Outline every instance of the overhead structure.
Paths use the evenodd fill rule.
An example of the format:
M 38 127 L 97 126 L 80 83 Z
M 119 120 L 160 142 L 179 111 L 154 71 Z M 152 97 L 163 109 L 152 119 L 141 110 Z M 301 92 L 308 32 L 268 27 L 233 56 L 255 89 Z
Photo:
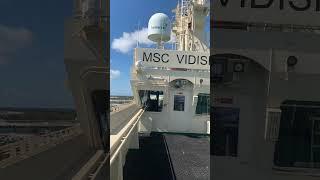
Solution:
M 206 38 L 205 29 L 206 18 L 209 14 L 210 9 L 209 1 L 205 0 L 181 0 L 174 11 L 176 15 L 176 19 L 173 25 L 172 31 L 176 34 L 177 50 L 184 51 L 192 51 L 205 52 L 209 52 L 208 44 L 207 46 L 206 42 Z

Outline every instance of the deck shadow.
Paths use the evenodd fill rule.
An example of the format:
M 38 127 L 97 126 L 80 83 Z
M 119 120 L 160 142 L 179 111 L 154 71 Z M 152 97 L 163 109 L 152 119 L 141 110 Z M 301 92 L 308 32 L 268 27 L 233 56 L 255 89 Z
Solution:
M 123 170 L 124 180 L 175 180 L 174 174 L 168 153 L 166 145 L 165 138 L 161 133 L 151 133 L 150 136 L 139 136 L 140 144 L 140 149 L 134 150 L 129 150 L 126 159 L 126 163 Z

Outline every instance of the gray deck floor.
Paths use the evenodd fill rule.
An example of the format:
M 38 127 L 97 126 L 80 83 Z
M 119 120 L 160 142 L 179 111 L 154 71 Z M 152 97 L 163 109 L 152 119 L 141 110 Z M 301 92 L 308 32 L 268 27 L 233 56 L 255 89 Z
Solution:
M 171 161 L 175 176 L 177 180 L 210 180 L 210 158 L 209 137 L 199 136 L 182 135 L 170 134 L 164 134 L 167 145 Z
M 124 180 L 177 180 L 210 180 L 210 170 L 209 137 L 205 136 L 194 136 L 179 134 L 151 133 L 151 136 L 140 136 L 140 149 L 136 150 L 129 150 L 124 168 Z

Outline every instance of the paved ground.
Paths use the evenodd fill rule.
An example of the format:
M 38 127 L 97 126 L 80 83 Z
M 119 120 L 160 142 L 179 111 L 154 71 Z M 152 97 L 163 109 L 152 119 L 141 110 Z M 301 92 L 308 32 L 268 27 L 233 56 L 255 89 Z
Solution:
M 129 150 L 126 159 L 126 163 L 124 167 L 124 180 L 174 180 L 174 177 L 170 161 L 168 157 L 168 153 L 166 148 L 164 136 L 161 134 L 156 134 L 152 133 L 149 137 L 140 137 L 140 149 L 136 150 Z

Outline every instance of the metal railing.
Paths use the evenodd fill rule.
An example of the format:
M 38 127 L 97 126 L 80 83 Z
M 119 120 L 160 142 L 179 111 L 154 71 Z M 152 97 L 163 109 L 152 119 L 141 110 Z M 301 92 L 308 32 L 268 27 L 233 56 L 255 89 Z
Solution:
M 118 137 L 116 141 L 116 144 L 115 142 L 113 147 L 112 145 L 110 148 L 111 159 L 110 157 L 110 163 L 111 165 L 116 158 L 121 150 L 121 149 L 127 142 L 128 138 L 131 134 L 139 121 L 140 118 L 144 111 L 145 110 L 140 110 L 129 122 L 123 129 L 123 130 L 118 133 L 120 134 Z
M 125 117 L 125 118 L 129 118 L 129 120 L 116 134 L 110 136 L 110 159 L 109 157 L 110 165 L 110 179 L 115 180 L 122 180 L 123 178 L 123 168 L 128 150 L 131 149 L 138 149 L 139 147 L 138 130 L 138 123 L 140 119 L 140 118 L 144 112 L 144 109 L 140 109 L 136 112 L 129 116 Z
M 57 131 L 51 132 L 47 134 L 25 138 L 24 140 L 19 141 L 5 145 L 0 147 L 0 168 L 4 168 L 17 162 L 35 155 L 39 153 L 47 150 L 55 146 L 73 138 L 81 134 L 82 133 L 79 123 L 77 125 L 64 129 Z
M 145 110 L 141 109 L 137 112 L 130 113 L 128 114 L 128 108 L 132 107 L 129 106 L 116 113 L 121 113 L 121 118 L 129 118 L 129 121 L 121 127 L 121 130 L 116 134 L 110 136 L 110 152 L 106 156 L 102 150 L 98 150 L 82 168 L 73 176 L 72 180 L 93 180 L 100 179 L 103 175 L 113 163 L 117 163 L 114 161 L 118 161 L 122 163 L 122 158 L 126 155 L 121 153 L 126 152 L 126 149 L 129 148 L 128 142 L 130 138 L 130 136 L 134 136 L 134 128 L 137 128 L 137 124 L 140 118 L 144 111 Z M 122 179 L 122 173 L 121 175 L 114 171 L 110 170 L 111 176 L 117 174 L 116 179 Z M 124 165 L 119 165 L 117 170 L 119 170 Z M 121 155 L 120 161 L 117 158 Z M 118 117 L 114 119 L 118 119 Z
M 108 156 L 106 157 L 104 154 L 103 150 L 98 150 L 80 170 L 72 177 L 72 180 L 89 180 L 89 179 L 93 180 L 97 178 L 98 175 L 99 177 L 99 173 L 104 173 L 100 171 L 106 170 L 101 167 L 106 167 Z

